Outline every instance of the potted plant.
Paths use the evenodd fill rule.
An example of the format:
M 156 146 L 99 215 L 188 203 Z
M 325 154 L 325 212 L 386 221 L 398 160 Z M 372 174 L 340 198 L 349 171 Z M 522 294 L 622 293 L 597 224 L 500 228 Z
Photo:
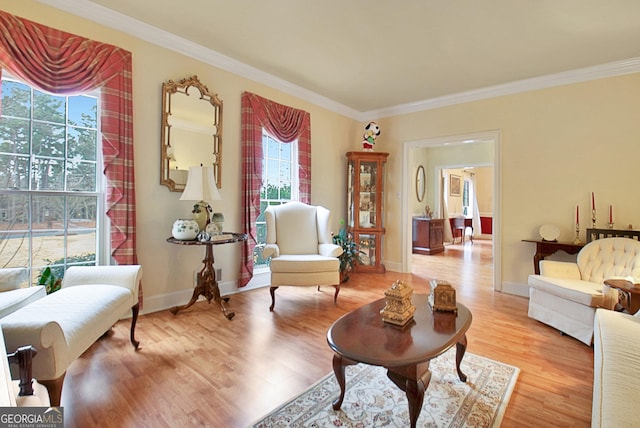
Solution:
M 45 267 L 40 276 L 38 284 L 45 286 L 46 294 L 50 294 L 60 289 L 61 288 L 62 278 L 56 278 L 49 266 Z
M 344 220 L 340 220 L 341 227 L 337 235 L 332 235 L 333 243 L 342 247 L 343 253 L 338 257 L 340 262 L 340 282 L 343 283 L 349 280 L 348 272 L 352 271 L 358 261 L 358 249 L 356 244 L 353 240 L 353 235 L 347 231 Z

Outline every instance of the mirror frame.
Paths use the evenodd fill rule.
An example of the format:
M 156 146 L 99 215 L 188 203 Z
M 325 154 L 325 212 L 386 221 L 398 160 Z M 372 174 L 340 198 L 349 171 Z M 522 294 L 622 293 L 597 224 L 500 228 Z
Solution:
M 186 184 L 176 183 L 169 175 L 170 166 L 169 149 L 171 146 L 171 125 L 169 119 L 171 115 L 171 101 L 173 95 L 178 94 L 190 95 L 188 91 L 192 87 L 196 88 L 200 93 L 199 99 L 209 103 L 213 108 L 213 124 L 216 128 L 216 133 L 212 135 L 212 146 L 214 159 L 212 167 L 218 189 L 222 186 L 222 174 L 221 170 L 222 164 L 222 122 L 223 102 L 219 99 L 217 94 L 211 94 L 206 86 L 201 83 L 196 75 L 175 82 L 170 80 L 162 84 L 162 117 L 161 140 L 161 167 L 160 184 L 166 186 L 173 192 L 183 192 Z
M 426 189 L 426 179 L 424 167 L 421 165 L 417 168 L 415 183 L 416 181 L 416 194 L 418 202 L 422 202 L 424 200 Z

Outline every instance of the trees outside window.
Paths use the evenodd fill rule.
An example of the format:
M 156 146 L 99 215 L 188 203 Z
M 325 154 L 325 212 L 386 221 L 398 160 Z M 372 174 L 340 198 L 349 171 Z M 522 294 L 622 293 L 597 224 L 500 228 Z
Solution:
M 267 266 L 268 261 L 261 258 L 261 245 L 266 243 L 266 226 L 264 212 L 269 205 L 279 205 L 292 200 L 298 200 L 297 189 L 298 166 L 297 142 L 284 143 L 269 135 L 263 128 L 262 141 L 263 156 L 262 163 L 262 186 L 260 190 L 260 213 L 256 221 L 258 245 L 254 251 L 254 266 L 258 268 Z
M 98 122 L 100 104 L 97 93 L 66 96 L 48 94 L 19 81 L 3 75 L 0 124 L 0 267 L 26 266 L 31 269 L 32 283 L 36 283 L 40 273 L 47 265 L 61 277 L 67 266 L 75 264 L 95 264 L 99 253 L 100 230 L 104 223 L 98 214 L 103 212 L 102 174 L 98 174 L 101 162 Z

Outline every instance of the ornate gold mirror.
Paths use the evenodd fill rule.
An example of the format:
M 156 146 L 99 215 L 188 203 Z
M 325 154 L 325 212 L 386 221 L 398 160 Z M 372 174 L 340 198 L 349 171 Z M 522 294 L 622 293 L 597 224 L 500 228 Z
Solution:
M 422 202 L 424 199 L 426 187 L 425 188 L 426 183 L 425 182 L 426 178 L 425 175 L 425 171 L 422 165 L 420 165 L 417 170 L 416 177 L 416 193 L 418 202 Z
M 166 185 L 171 191 L 182 192 L 186 185 L 188 173 L 190 166 L 212 166 L 217 187 L 221 188 L 222 144 L 222 117 L 223 103 L 216 94 L 210 94 L 207 87 L 200 82 L 196 75 L 178 82 L 170 81 L 163 83 L 162 87 L 163 99 L 161 145 L 161 185 Z

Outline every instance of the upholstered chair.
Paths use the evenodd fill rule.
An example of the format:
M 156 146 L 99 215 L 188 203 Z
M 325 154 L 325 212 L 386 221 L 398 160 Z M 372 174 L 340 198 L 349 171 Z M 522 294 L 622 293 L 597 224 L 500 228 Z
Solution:
M 270 264 L 271 275 L 270 280 L 270 291 L 272 303 L 269 311 L 273 311 L 275 304 L 275 290 L 281 286 L 313 286 L 330 285 L 335 286 L 334 303 L 336 303 L 340 287 L 339 261 L 338 257 L 342 254 L 342 248 L 332 243 L 332 238 L 330 228 L 331 212 L 324 207 L 308 205 L 303 203 L 293 201 L 279 206 L 270 206 L 265 210 L 266 230 L 266 244 L 261 255 L 265 258 L 271 257 Z
M 540 275 L 530 275 L 528 279 L 529 289 L 529 301 L 528 316 L 557 329 L 589 345 L 592 343 L 594 330 L 594 319 L 597 308 L 613 309 L 618 301 L 618 291 L 603 285 L 606 279 L 626 279 L 635 283 L 640 282 L 640 242 L 633 239 L 619 237 L 600 239 L 590 242 L 581 249 L 577 256 L 577 263 L 546 260 L 540 261 Z

